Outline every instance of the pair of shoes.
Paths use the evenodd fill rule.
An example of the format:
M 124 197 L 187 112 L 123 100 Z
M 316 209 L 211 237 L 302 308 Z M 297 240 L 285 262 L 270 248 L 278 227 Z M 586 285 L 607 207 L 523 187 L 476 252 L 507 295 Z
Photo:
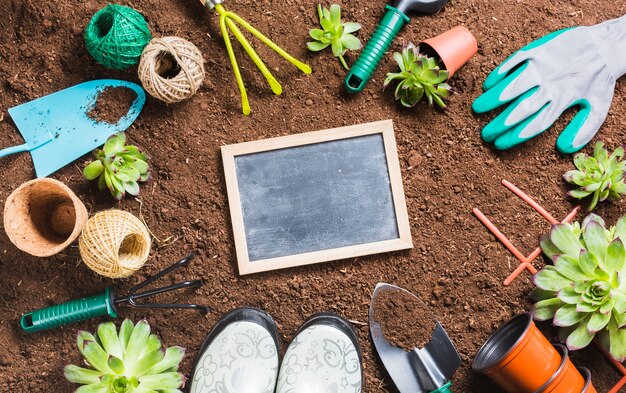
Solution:
M 191 379 L 190 393 L 360 393 L 362 388 L 362 356 L 356 333 L 349 322 L 335 314 L 323 313 L 313 315 L 303 324 L 288 347 L 279 370 L 279 345 L 278 330 L 271 316 L 263 311 L 251 308 L 242 308 L 231 311 L 221 318 L 207 336 L 199 352 Z

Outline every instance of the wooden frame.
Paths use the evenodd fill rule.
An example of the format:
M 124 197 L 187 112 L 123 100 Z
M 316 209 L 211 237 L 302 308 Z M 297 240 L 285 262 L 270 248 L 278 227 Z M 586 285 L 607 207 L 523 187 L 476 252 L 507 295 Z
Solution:
M 387 120 L 363 124 L 255 141 L 223 146 L 221 148 L 229 204 L 239 271 L 241 275 L 350 258 L 393 251 L 409 249 L 413 247 L 394 133 L 392 120 Z M 237 156 L 339 140 L 381 133 L 383 140 L 399 238 L 394 239 L 350 246 L 253 261 L 249 259 L 239 187 L 237 178 L 235 160 Z

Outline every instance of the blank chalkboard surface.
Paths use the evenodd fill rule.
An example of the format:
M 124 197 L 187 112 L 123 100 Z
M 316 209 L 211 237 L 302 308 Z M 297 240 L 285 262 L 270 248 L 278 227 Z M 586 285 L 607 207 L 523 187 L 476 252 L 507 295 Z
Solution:
M 391 120 L 227 146 L 222 149 L 228 192 L 240 273 L 242 274 L 408 248 L 412 246 Z

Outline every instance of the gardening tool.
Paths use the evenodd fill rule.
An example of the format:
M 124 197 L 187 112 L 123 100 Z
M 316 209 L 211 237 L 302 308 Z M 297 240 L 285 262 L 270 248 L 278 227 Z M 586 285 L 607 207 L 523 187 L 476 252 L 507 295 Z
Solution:
M 478 113 L 488 112 L 506 104 L 510 105 L 481 130 L 484 142 L 493 142 L 496 148 L 502 150 L 516 146 L 544 132 L 569 108 L 578 108 L 578 112 L 556 140 L 558 151 L 567 154 L 580 150 L 593 138 L 605 120 L 610 108 L 617 79 L 626 73 L 626 14 L 624 16 L 592 26 L 577 27 L 553 32 L 529 44 L 513 54 L 488 76 L 483 85 L 484 92 L 473 104 L 473 110 Z
M 118 317 L 117 309 L 119 305 L 126 304 L 138 308 L 160 308 L 193 309 L 206 313 L 210 311 L 208 307 L 195 304 L 155 303 L 141 303 L 137 300 L 184 288 L 197 288 L 203 285 L 203 280 L 186 281 L 171 285 L 138 292 L 160 278 L 177 269 L 188 265 L 194 255 L 190 255 L 133 287 L 126 296 L 117 297 L 110 287 L 100 294 L 72 301 L 27 313 L 22 316 L 20 324 L 23 330 L 28 333 L 32 333 L 50 329 L 64 325 L 106 315 L 114 318 Z
M 37 176 L 40 178 L 48 176 L 64 166 L 104 144 L 108 137 L 129 127 L 138 116 L 145 102 L 145 94 L 142 88 L 137 84 L 120 80 L 106 79 L 85 82 L 9 109 L 8 111 L 25 141 L 24 144 L 0 150 L 0 157 L 21 152 L 30 152 Z M 97 97 L 105 88 L 125 87 L 133 90 L 137 95 L 127 114 L 115 124 L 99 122 L 89 118 L 86 114 L 95 106 Z
M 229 28 L 239 42 L 263 75 L 274 93 L 279 96 L 282 92 L 282 86 L 274 77 L 249 42 L 242 33 L 237 24 L 241 26 L 268 46 L 289 62 L 306 74 L 313 72 L 309 66 L 299 61 L 293 57 L 235 13 L 228 11 L 221 5 L 222 0 L 199 0 L 203 5 L 209 9 L 215 9 L 220 16 L 220 27 L 233 70 L 235 75 L 242 99 L 242 110 L 244 115 L 249 115 L 251 111 L 249 104 L 245 87 L 233 49 L 229 34 Z
M 394 383 L 400 393 L 451 393 L 451 377 L 462 362 L 460 357 L 442 326 L 437 321 L 430 341 L 422 348 L 415 348 L 409 352 L 393 345 L 385 338 L 380 322 L 375 320 L 375 310 L 376 298 L 386 291 L 396 292 L 401 291 L 409 292 L 399 287 L 384 283 L 378 283 L 375 289 L 370 306 L 369 315 L 369 321 L 370 331 L 374 345 L 381 360 Z M 415 299 L 415 307 L 425 308 L 424 303 L 416 296 L 411 294 Z
M 387 51 L 393 41 L 404 25 L 410 22 L 410 18 L 405 14 L 411 11 L 426 14 L 434 14 L 442 9 L 448 0 L 397 0 L 395 6 L 385 5 L 386 12 L 378 26 L 357 60 L 352 67 L 347 76 L 344 83 L 347 90 L 352 93 L 356 93 L 362 91 L 374 72 L 386 51 Z

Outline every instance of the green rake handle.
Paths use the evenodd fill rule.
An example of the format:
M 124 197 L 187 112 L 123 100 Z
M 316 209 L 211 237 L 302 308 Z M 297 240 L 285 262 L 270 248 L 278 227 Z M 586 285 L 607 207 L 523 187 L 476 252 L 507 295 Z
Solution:
M 351 93 L 357 93 L 362 91 L 376 69 L 382 58 L 404 25 L 411 21 L 408 16 L 394 7 L 387 5 L 385 14 L 363 51 L 349 72 L 344 83 L 347 90 Z
M 448 382 L 443 386 L 429 393 L 453 393 L 452 389 L 451 391 L 452 382 Z
M 34 333 L 50 329 L 64 325 L 97 317 L 107 315 L 113 318 L 117 318 L 117 312 L 113 300 L 113 294 L 110 288 L 107 288 L 104 293 L 84 298 L 45 308 L 24 314 L 21 319 L 20 323 L 23 330 L 28 333 Z

